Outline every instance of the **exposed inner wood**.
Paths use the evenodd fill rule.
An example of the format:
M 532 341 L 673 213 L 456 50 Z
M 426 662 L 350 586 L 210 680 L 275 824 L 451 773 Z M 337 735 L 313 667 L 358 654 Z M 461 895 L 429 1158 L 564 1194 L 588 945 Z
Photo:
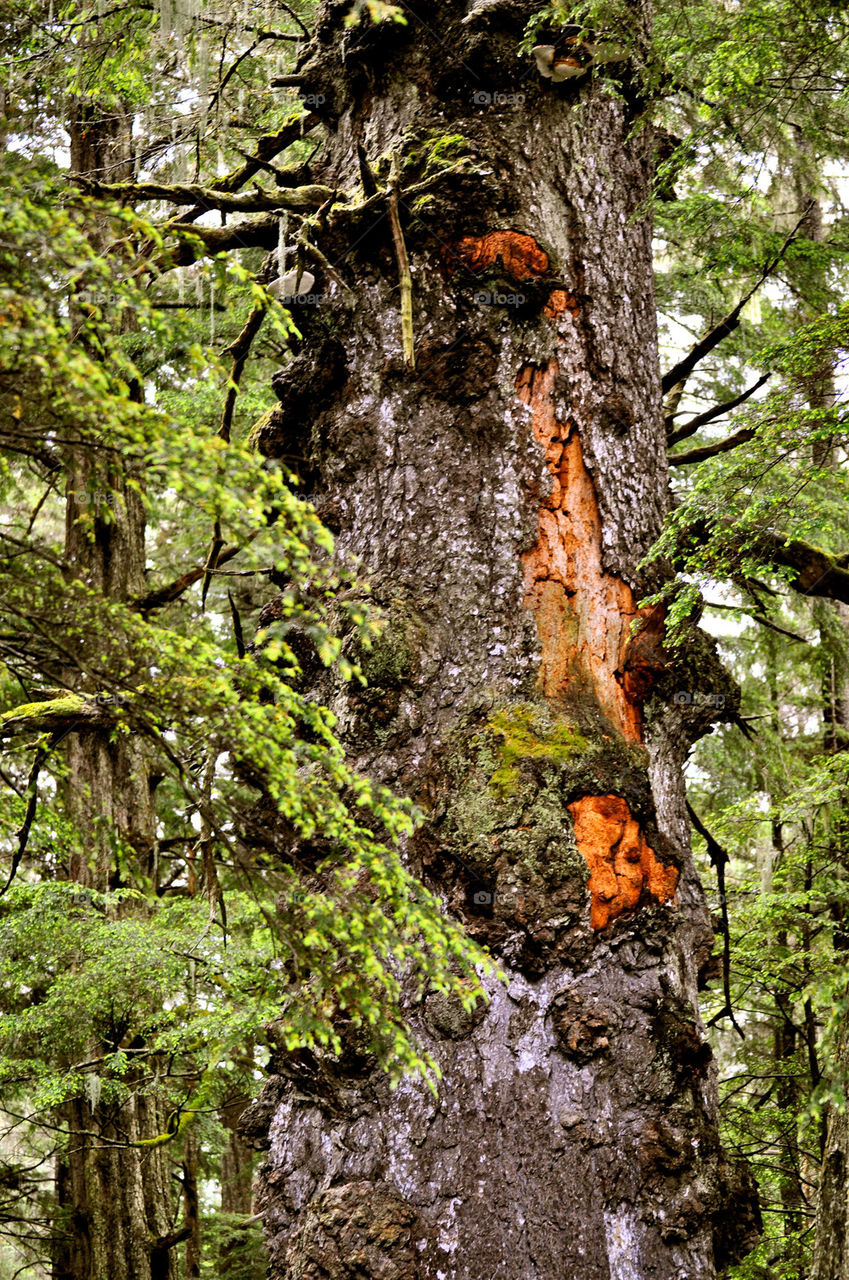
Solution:
M 578 848 L 590 868 L 591 924 L 598 931 L 624 912 L 636 909 L 647 896 L 666 903 L 675 893 L 679 872 L 674 866 L 662 864 L 648 845 L 637 821 L 632 815 L 625 800 L 615 795 L 584 796 L 567 807 L 572 815 Z
M 628 697 L 619 680 L 630 638 L 630 623 L 639 615 L 631 588 L 626 582 L 603 571 L 601 545 L 601 521 L 593 481 L 584 463 L 577 429 L 556 419 L 553 397 L 557 364 L 553 360 L 545 367 L 526 366 L 517 378 L 518 397 L 531 408 L 533 433 L 544 451 L 552 482 L 550 491 L 542 500 L 539 512 L 538 540 L 524 556 L 524 604 L 535 616 L 542 650 L 539 679 L 540 690 L 549 697 L 577 694 L 593 695 L 606 716 L 628 741 L 642 741 L 642 718 L 638 702 Z

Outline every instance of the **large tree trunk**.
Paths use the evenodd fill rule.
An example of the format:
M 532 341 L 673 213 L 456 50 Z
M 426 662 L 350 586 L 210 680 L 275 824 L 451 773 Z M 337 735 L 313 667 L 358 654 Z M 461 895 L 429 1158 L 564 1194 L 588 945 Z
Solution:
M 651 143 L 628 67 L 619 66 L 619 97 L 589 75 L 553 85 L 517 47 L 532 7 L 517 0 L 443 0 L 403 26 L 345 28 L 348 0 L 321 9 L 316 47 L 302 81 L 332 128 L 317 180 L 348 189 L 357 181 L 357 143 L 381 176 L 395 151 L 413 178 L 462 153 L 466 172 L 444 173 L 427 202 L 399 201 L 412 270 L 416 371 L 403 356 L 397 259 L 385 205 L 330 225 L 323 246 L 354 292 L 324 279 L 324 305 L 300 311 L 305 352 L 274 380 L 280 406 L 257 433 L 266 454 L 300 459 L 305 486 L 344 550 L 363 560 L 390 622 L 363 664 L 371 684 L 365 692 L 336 691 L 334 706 L 358 765 L 420 801 L 429 817 L 409 856 L 450 909 L 503 963 L 509 983 L 491 983 L 491 1003 L 470 1017 L 433 995 L 410 1011 L 417 1034 L 441 1067 L 438 1095 L 409 1080 L 394 1091 L 367 1067 L 322 1063 L 320 1092 L 288 1061 L 244 1120 L 247 1133 L 270 1148 L 258 1183 L 275 1277 L 421 1277 L 429 1280 L 707 1278 L 752 1239 L 752 1194 L 719 1154 L 714 1077 L 696 1006 L 697 978 L 710 953 L 712 932 L 689 851 L 680 767 L 691 739 L 709 723 L 721 673 L 706 642 L 688 652 L 685 673 L 671 671 L 661 647 L 662 617 L 648 611 L 639 637 L 630 636 L 644 586 L 638 565 L 659 531 L 667 500 L 649 221 L 643 209 L 651 180 Z M 649 16 L 634 3 L 634 40 L 640 46 Z

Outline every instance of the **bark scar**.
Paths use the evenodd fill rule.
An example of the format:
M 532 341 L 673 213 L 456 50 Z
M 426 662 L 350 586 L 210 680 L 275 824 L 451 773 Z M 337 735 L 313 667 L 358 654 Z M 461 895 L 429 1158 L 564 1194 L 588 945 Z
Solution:
M 450 249 L 451 256 L 468 269 L 477 273 L 487 270 L 498 265 L 499 259 L 503 270 L 517 281 L 525 280 L 545 275 L 549 268 L 549 257 L 531 236 L 509 230 L 489 232 L 479 237 L 470 236 L 461 238 Z
M 588 885 L 591 896 L 591 925 L 594 930 L 600 930 L 624 912 L 636 909 L 647 896 L 663 903 L 673 897 L 678 879 L 678 868 L 661 863 L 647 843 L 638 823 L 633 817 L 625 800 L 615 795 L 584 796 L 568 806 L 572 819 L 578 848 L 591 870 Z
M 445 257 L 449 267 L 454 270 L 461 266 L 476 274 L 498 269 L 518 282 L 544 278 L 550 270 L 550 258 L 532 236 L 511 230 L 491 231 L 481 236 L 466 236 L 457 241 L 446 250 Z M 545 317 L 554 323 L 565 311 L 576 316 L 580 309 L 576 295 L 563 287 L 553 288 L 543 309 Z
M 620 683 L 629 650 L 630 624 L 639 614 L 630 585 L 602 569 L 601 518 L 593 481 L 586 467 L 577 430 L 572 424 L 561 425 L 556 418 L 553 397 L 558 364 L 553 360 L 545 367 L 525 366 L 516 382 L 519 399 L 531 409 L 533 434 L 543 449 L 551 481 L 550 493 L 540 502 L 537 544 L 524 555 L 524 606 L 535 615 L 542 651 L 538 684 L 548 698 L 573 693 L 593 696 L 605 715 L 629 741 L 642 742 L 642 718 L 635 682 Z

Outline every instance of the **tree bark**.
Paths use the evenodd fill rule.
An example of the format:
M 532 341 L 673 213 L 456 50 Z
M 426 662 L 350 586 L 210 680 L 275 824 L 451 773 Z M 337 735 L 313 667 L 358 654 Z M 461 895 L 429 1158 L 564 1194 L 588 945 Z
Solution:
M 402 188 L 445 155 L 466 158 L 421 204 L 400 198 L 399 213 L 412 270 L 415 371 L 404 358 L 398 268 L 385 204 L 329 223 L 321 247 L 354 291 L 323 280 L 323 306 L 300 309 L 304 350 L 273 382 L 280 404 L 256 434 L 266 455 L 298 459 L 305 489 L 338 538 L 339 551 L 364 562 L 389 624 L 373 649 L 361 656 L 370 687 L 330 691 L 356 764 L 419 801 L 428 814 L 408 858 L 456 917 L 502 961 L 508 983 L 492 982 L 490 1004 L 469 1016 L 432 994 L 409 1010 L 417 1034 L 442 1071 L 437 1094 L 409 1079 L 394 1091 L 358 1057 L 322 1063 L 320 1092 L 289 1058 L 243 1121 L 246 1135 L 269 1151 L 257 1185 L 275 1278 L 420 1277 L 424 1280 L 708 1278 L 755 1241 L 753 1191 L 718 1148 L 715 1077 L 697 1009 L 698 973 L 708 961 L 713 935 L 690 853 L 681 768 L 688 746 L 733 695 L 708 643 L 697 638 L 674 670 L 662 646 L 662 616 L 638 606 L 647 586 L 638 565 L 660 530 L 668 499 L 647 200 L 652 146 L 631 70 L 623 69 L 617 96 L 590 73 L 561 85 L 544 80 L 517 49 L 532 4 L 443 1 L 406 25 L 345 27 L 346 2 L 320 9 L 316 43 L 300 73 L 331 133 L 317 180 L 349 190 L 356 185 L 358 143 L 380 181 L 393 151 L 402 158 Z M 644 42 L 649 13 L 634 2 L 632 40 Z
M 826 1107 L 816 1218 L 814 1254 L 810 1280 L 849 1280 L 849 1255 L 846 1244 L 849 1227 L 849 1120 L 845 1106 L 830 1100 Z M 846 661 L 845 635 L 849 633 L 849 612 L 844 605 L 831 606 L 835 612 L 830 619 L 826 611 L 829 607 L 824 601 L 820 608 L 820 618 L 830 624 L 820 630 L 824 666 L 823 677 L 823 712 L 824 750 L 830 754 L 846 750 L 849 739 L 849 672 Z M 833 864 L 841 881 L 846 878 L 846 801 L 838 809 L 830 835 Z M 845 1093 L 849 1062 L 846 1045 L 849 1040 L 849 1021 L 844 1014 L 837 1032 L 838 1050 L 831 1082 L 836 1093 Z M 849 939 L 843 893 L 838 893 L 832 908 L 832 943 L 838 964 L 849 949 Z

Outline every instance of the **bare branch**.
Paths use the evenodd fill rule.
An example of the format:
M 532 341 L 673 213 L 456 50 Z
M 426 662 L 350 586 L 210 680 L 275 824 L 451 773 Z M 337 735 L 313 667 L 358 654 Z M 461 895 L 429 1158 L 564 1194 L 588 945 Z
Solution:
M 668 460 L 669 466 L 691 465 L 732 450 L 749 441 L 755 436 L 756 432 L 754 428 L 744 428 L 732 435 L 714 443 L 681 453 L 671 455 Z
M 767 372 L 758 381 L 739 395 L 730 400 L 714 406 L 693 418 L 688 422 L 679 428 L 674 428 L 674 421 L 667 417 L 668 445 L 672 445 L 695 434 L 699 429 L 725 414 L 730 412 L 749 399 L 773 375 Z
M 705 826 L 687 798 L 686 803 L 687 811 L 693 826 L 706 843 L 709 858 L 716 872 L 720 901 L 723 938 L 723 982 L 724 1006 L 711 1020 L 708 1025 L 713 1026 L 726 1015 L 741 1038 L 746 1038 L 736 1020 L 732 1004 L 730 986 L 730 931 L 725 880 L 725 866 L 730 860 L 728 855 Z
M 742 606 L 709 601 L 705 600 L 705 608 L 728 611 L 737 614 L 745 614 L 766 628 L 794 641 L 806 644 L 810 643 L 807 637 L 798 634 L 780 626 L 761 613 L 753 611 Z
M 311 185 L 269 192 L 256 187 L 253 194 L 238 195 L 195 184 L 125 183 L 97 183 L 75 176 L 75 181 L 98 198 L 113 198 L 130 202 L 161 201 L 173 204 L 198 206 L 203 210 L 216 210 L 224 212 L 269 212 L 281 209 L 312 213 L 334 194 L 331 188 L 320 185 Z
M 159 265 L 163 268 L 190 265 L 204 257 L 245 248 L 262 248 L 270 250 L 276 247 L 278 239 L 278 219 L 273 216 L 259 219 L 245 220 L 224 228 L 182 226 L 172 222 L 166 230 L 178 236 L 179 244 L 163 252 Z
M 179 578 L 132 602 L 130 608 L 144 615 L 175 601 L 204 576 L 205 565 L 188 571 Z M 217 558 L 217 565 L 225 563 L 234 557 L 243 548 L 233 545 L 221 551 Z
M 664 395 L 686 380 L 697 364 L 738 327 L 743 308 L 775 270 L 781 262 L 809 215 L 813 200 L 806 207 L 803 214 L 784 241 L 779 251 L 767 265 L 755 283 L 726 316 L 704 335 L 677 364 L 662 377 L 662 388 Z

